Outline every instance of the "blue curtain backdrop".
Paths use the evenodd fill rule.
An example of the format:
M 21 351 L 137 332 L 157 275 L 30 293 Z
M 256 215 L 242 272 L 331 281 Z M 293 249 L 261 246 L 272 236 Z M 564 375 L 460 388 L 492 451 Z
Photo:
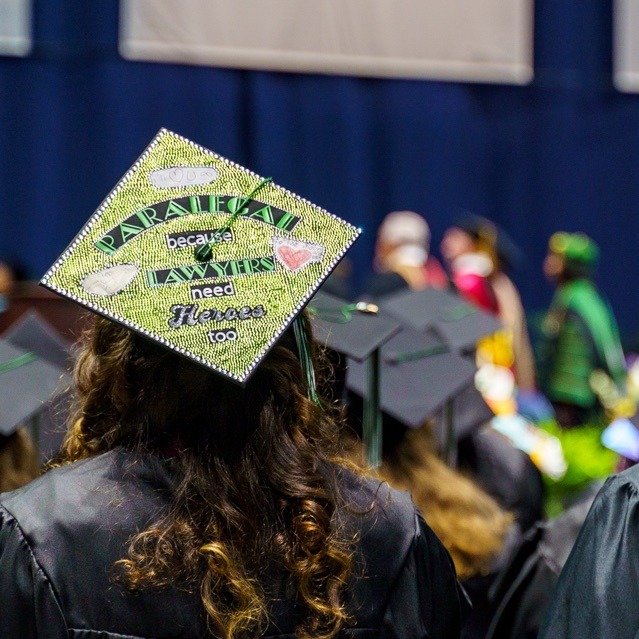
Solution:
M 635 293 L 639 272 L 636 243 L 639 236 L 639 96 L 617 93 L 611 84 L 612 14 L 611 0 L 537 0 L 535 22 L 535 81 L 526 87 L 270 73 L 125 61 L 117 52 L 117 3 L 113 0 L 36 0 L 34 6 L 34 50 L 27 59 L 0 57 L 0 257 L 21 260 L 31 277 L 41 276 L 160 127 L 167 127 L 258 171 L 367 230 L 352 252 L 354 293 L 369 273 L 376 226 L 387 211 L 406 207 L 423 213 L 432 225 L 435 251 L 444 231 L 460 208 L 469 209 L 500 222 L 525 249 L 528 263 L 513 274 L 528 310 L 544 309 L 552 294 L 540 271 L 548 236 L 557 229 L 586 231 L 600 243 L 603 257 L 599 282 L 611 300 L 628 341 L 639 333 L 639 295 Z

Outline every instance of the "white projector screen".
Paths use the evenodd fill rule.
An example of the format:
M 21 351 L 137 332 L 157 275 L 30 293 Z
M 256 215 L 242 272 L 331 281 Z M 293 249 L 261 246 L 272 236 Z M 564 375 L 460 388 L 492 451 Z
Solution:
M 629 92 L 639 92 L 639 0 L 615 0 L 614 9 L 614 84 L 619 90 Z
M 120 53 L 129 59 L 270 70 L 389 77 L 424 78 L 460 81 L 496 82 L 523 84 L 532 78 L 533 0 L 121 0 L 120 23 Z
M 30 52 L 32 44 L 31 37 L 31 0 L 0 0 L 0 55 L 25 56 Z

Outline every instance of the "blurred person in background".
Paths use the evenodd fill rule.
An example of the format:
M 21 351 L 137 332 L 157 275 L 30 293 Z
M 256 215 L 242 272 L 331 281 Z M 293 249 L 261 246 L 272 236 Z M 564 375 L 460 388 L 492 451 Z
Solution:
M 420 290 L 431 287 L 441 289 L 448 287 L 448 279 L 444 270 L 439 262 L 430 252 L 431 235 L 429 225 L 421 215 L 412 211 L 393 211 L 386 216 L 379 227 L 375 246 L 374 267 L 376 273 L 365 286 L 367 296 L 377 298 L 403 289 Z
M 495 238 L 491 227 L 482 227 L 476 234 L 467 227 L 465 216 L 446 230 L 440 245 L 441 253 L 450 272 L 452 281 L 456 289 L 466 300 L 484 310 L 496 315 L 499 309 L 497 299 L 490 281 L 490 277 L 495 267 Z
M 554 418 L 539 424 L 560 440 L 567 465 L 566 475 L 556 481 L 547 482 L 547 512 L 551 515 L 557 514 L 579 499 L 590 490 L 591 485 L 607 477 L 615 470 L 620 457 L 602 443 L 603 429 L 613 420 L 618 400 L 626 396 L 626 368 L 616 320 L 609 304 L 597 289 L 593 281 L 599 258 L 599 249 L 594 241 L 585 234 L 558 232 L 551 237 L 543 267 L 545 275 L 557 289 L 542 326 L 543 336 L 538 351 L 540 388 L 554 408 Z
M 562 427 L 572 427 L 587 423 L 604 423 L 604 409 L 592 384 L 594 371 L 603 371 L 619 388 L 625 384 L 626 368 L 617 323 L 610 305 L 599 292 L 593 281 L 599 258 L 599 249 L 595 242 L 585 234 L 558 232 L 551 237 L 543 267 L 545 276 L 557 289 L 543 325 L 544 341 L 540 346 L 540 361 L 539 368 L 541 388 L 554 406 L 557 420 Z
M 451 555 L 459 578 L 473 605 L 462 633 L 462 639 L 484 639 L 494 610 L 488 594 L 496 575 L 506 563 L 521 539 L 521 530 L 510 513 L 505 510 L 473 480 L 448 465 L 438 457 L 431 423 L 427 422 L 418 428 L 408 428 L 385 413 L 381 466 L 372 472 L 395 489 L 408 491 L 427 522 Z M 358 465 L 363 465 L 363 452 L 359 436 L 360 426 L 356 416 L 358 409 L 357 404 L 349 406 L 351 430 L 346 432 L 344 448 Z
M 490 221 L 480 216 L 468 213 L 462 216 L 445 232 L 441 245 L 441 251 L 451 273 L 452 280 L 460 294 L 470 302 L 489 312 L 495 313 L 508 332 L 507 338 L 510 364 L 519 392 L 535 391 L 536 377 L 533 353 L 529 337 L 525 313 L 518 290 L 506 272 L 522 260 L 521 252 L 505 232 Z

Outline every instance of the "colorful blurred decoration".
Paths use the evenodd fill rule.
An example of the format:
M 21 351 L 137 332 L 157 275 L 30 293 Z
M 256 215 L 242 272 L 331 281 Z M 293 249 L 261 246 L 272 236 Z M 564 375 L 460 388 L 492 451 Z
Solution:
M 586 424 L 573 428 L 563 429 L 553 420 L 538 424 L 545 432 L 555 437 L 560 441 L 567 466 L 567 470 L 564 476 L 557 480 L 545 476 L 547 492 L 546 501 L 546 512 L 549 517 L 555 516 L 561 512 L 571 503 L 595 480 L 605 478 L 615 471 L 618 460 L 618 455 L 603 444 L 601 440 L 603 424 Z
M 498 415 L 490 422 L 493 428 L 510 439 L 514 446 L 527 453 L 543 475 L 553 481 L 561 480 L 565 475 L 568 469 L 561 443 L 558 438 L 539 428 L 520 415 Z
M 514 376 L 511 370 L 505 367 L 485 362 L 478 365 L 478 369 L 475 378 L 475 385 L 482 395 L 484 399 L 491 409 L 497 415 L 511 415 L 516 413 L 517 409 L 515 397 L 515 383 Z
M 618 418 L 613 421 L 604 431 L 601 437 L 602 444 L 609 449 L 634 462 L 639 462 L 639 432 L 633 423 L 628 418 Z
M 491 427 L 509 439 L 514 446 L 527 454 L 543 475 L 553 481 L 558 481 L 566 474 L 567 466 L 559 439 L 540 428 L 524 416 L 518 413 L 518 407 L 514 374 L 509 368 L 484 362 L 479 368 L 475 377 L 476 386 L 496 416 L 490 422 Z
M 589 379 L 591 388 L 597 396 L 600 403 L 604 408 L 607 422 L 611 422 L 618 418 L 627 418 L 631 417 L 635 414 L 637 407 L 636 397 L 633 397 L 628 391 L 627 384 L 621 387 L 604 371 L 599 369 L 592 372 Z
M 606 409 L 610 422 L 602 434 L 601 441 L 604 446 L 620 455 L 633 463 L 639 462 L 639 432 L 638 428 L 639 418 L 637 411 L 637 406 L 639 399 L 639 358 L 635 357 L 628 360 L 628 370 L 624 394 L 619 388 L 604 372 L 598 371 L 591 376 L 591 384 L 598 396 L 600 401 Z
M 511 369 L 514 363 L 513 338 L 512 331 L 505 328 L 494 333 L 479 340 L 476 353 L 478 366 L 480 366 L 485 363 Z

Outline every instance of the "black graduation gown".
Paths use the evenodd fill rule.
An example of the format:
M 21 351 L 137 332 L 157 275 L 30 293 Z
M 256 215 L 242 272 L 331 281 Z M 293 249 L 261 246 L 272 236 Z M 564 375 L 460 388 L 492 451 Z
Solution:
M 544 490 L 542 476 L 528 455 L 513 446 L 507 438 L 490 427 L 485 427 L 473 431 L 458 443 L 458 462 L 461 470 L 467 473 L 506 510 L 512 512 L 522 532 L 527 530 L 543 517 L 543 504 Z
M 169 463 L 150 456 L 139 458 L 118 448 L 106 454 L 55 469 L 25 487 L 0 497 L 0 636 L 4 639 L 191 639 L 206 636 L 199 596 L 175 588 L 151 589 L 133 595 L 113 581 L 109 572 L 115 561 L 123 557 L 127 539 L 159 516 L 166 508 L 173 484 Z M 347 606 L 356 620 L 355 629 L 344 632 L 343 637 L 395 639 L 453 639 L 460 636 L 460 614 L 466 604 L 463 592 L 459 589 L 449 555 L 412 505 L 410 497 L 371 480 L 343 472 L 342 491 L 352 507 L 341 512 L 346 525 L 359 532 L 355 577 L 347 596 Z M 284 579 L 276 579 L 266 589 L 276 594 L 271 600 L 271 624 L 265 636 L 294 638 L 294 630 L 303 617 L 287 592 Z
M 639 638 L 639 465 L 608 479 L 596 498 L 558 581 L 549 610 L 540 633 L 540 639 L 635 639 Z
M 516 552 L 502 569 L 491 589 L 491 598 L 497 605 L 497 610 L 492 620 L 486 639 L 536 639 L 549 604 L 560 573 L 567 560 L 590 508 L 602 483 L 597 483 L 581 495 L 579 501 L 555 518 L 545 522 L 540 522 L 528 531 Z

